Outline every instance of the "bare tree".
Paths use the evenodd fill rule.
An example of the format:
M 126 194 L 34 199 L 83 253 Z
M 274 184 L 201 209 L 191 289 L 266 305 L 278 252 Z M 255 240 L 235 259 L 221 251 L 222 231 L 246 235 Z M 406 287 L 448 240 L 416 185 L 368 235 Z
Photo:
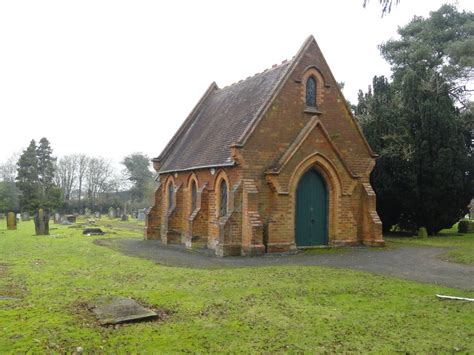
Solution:
M 14 182 L 17 174 L 17 161 L 19 160 L 20 154 L 18 151 L 17 153 L 15 153 L 10 157 L 9 157 L 5 163 L 0 164 L 0 181 L 10 182 Z
M 64 199 L 66 201 L 70 200 L 72 191 L 76 185 L 78 179 L 79 161 L 79 155 L 74 154 L 65 156 L 59 159 L 57 163 L 55 181 L 56 185 L 60 187 L 63 193 Z
M 77 154 L 78 166 L 78 173 L 77 177 L 78 187 L 78 199 L 80 203 L 82 196 L 82 190 L 88 167 L 90 158 L 83 154 L 79 154 L 78 156 Z
M 90 158 L 87 167 L 87 172 L 86 177 L 88 198 L 89 198 L 91 204 L 95 204 L 100 194 L 106 192 L 109 185 L 110 180 L 113 175 L 114 171 L 109 161 L 103 158 L 97 158 L 93 157 L 95 158 Z

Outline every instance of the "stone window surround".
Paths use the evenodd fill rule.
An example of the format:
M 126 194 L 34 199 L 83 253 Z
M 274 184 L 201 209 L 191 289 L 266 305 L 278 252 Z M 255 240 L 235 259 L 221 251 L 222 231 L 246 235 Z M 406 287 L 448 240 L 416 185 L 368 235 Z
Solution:
M 166 191 L 165 197 L 166 195 L 165 201 L 166 211 L 171 212 L 174 208 L 176 205 L 176 187 L 175 182 L 172 176 L 170 174 L 167 179 L 165 186 L 165 193 Z M 172 201 L 168 201 L 170 196 L 169 190 L 171 184 L 173 188 L 172 197 Z
M 221 205 L 221 201 L 220 188 L 222 180 L 226 181 L 227 191 L 227 203 L 226 210 L 227 214 L 229 213 L 230 209 L 229 210 L 230 196 L 230 182 L 228 177 L 224 170 L 220 170 L 217 175 L 215 180 L 214 189 L 215 193 L 216 209 L 215 213 L 217 218 L 219 219 L 226 216 L 220 216 Z
M 198 180 L 195 174 L 193 173 L 192 173 L 189 178 L 188 184 L 189 198 L 189 214 L 191 215 L 200 207 L 199 204 L 199 185 Z M 195 184 L 196 190 L 196 196 L 194 210 L 193 207 L 193 184 Z
M 312 66 L 305 69 L 301 78 L 301 80 L 297 80 L 302 84 L 301 98 L 305 113 L 315 114 L 319 114 L 323 113 L 320 110 L 323 100 L 323 89 L 328 87 L 325 83 L 324 78 L 317 67 Z M 312 76 L 316 82 L 316 106 L 306 106 L 306 93 L 307 89 L 306 87 L 308 80 Z

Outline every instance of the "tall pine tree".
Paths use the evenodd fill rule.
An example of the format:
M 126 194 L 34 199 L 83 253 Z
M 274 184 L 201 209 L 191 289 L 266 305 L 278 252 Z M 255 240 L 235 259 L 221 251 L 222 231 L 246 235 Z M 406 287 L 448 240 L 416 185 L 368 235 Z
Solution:
M 38 208 L 42 208 L 47 211 L 58 206 L 60 202 L 60 189 L 54 183 L 54 176 L 55 168 L 54 163 L 55 159 L 52 155 L 52 151 L 49 142 L 46 138 L 42 138 L 37 146 L 35 140 L 31 141 L 27 149 L 22 153 L 17 164 L 17 185 L 21 192 L 20 203 L 21 210 L 29 212 L 33 214 L 37 212 Z
M 474 194 L 472 190 L 474 169 L 471 147 L 470 130 L 474 125 L 471 105 L 467 97 L 465 83 L 472 77 L 474 48 L 472 44 L 474 19 L 472 12 L 458 12 L 454 6 L 444 4 L 440 9 L 431 13 L 429 18 L 416 17 L 407 25 L 399 29 L 400 38 L 388 41 L 380 47 L 382 55 L 392 65 L 393 79 L 391 83 L 375 77 L 373 93 L 359 94 L 359 104 L 354 108 L 371 147 L 380 155 L 371 177 L 377 196 L 378 209 L 385 231 L 396 225 L 405 230 L 414 231 L 425 226 L 431 235 L 443 228 L 449 227 L 466 213 L 468 204 Z M 455 103 L 463 108 L 461 113 Z
M 459 126 L 459 110 L 455 107 L 452 99 L 449 94 L 449 85 L 443 80 L 439 74 L 427 69 L 417 68 L 417 70 L 406 70 L 402 83 L 401 92 L 402 119 L 408 133 L 406 144 L 412 147 L 413 154 L 409 162 L 416 181 L 411 192 L 405 195 L 405 204 L 404 208 L 408 215 L 401 219 L 400 224 L 406 228 L 412 229 L 426 226 L 429 235 L 435 234 L 441 229 L 450 227 L 467 213 L 467 208 L 472 196 L 471 186 L 473 170 L 473 161 L 463 135 L 463 128 Z
M 367 94 L 359 93 L 359 104 L 353 108 L 369 142 L 379 156 L 371 177 L 371 181 L 377 194 L 377 207 L 385 232 L 395 225 L 412 232 L 424 226 L 430 235 L 436 234 L 439 230 L 449 227 L 456 222 L 466 213 L 472 194 L 474 163 L 470 147 L 470 140 L 465 139 L 465 122 L 471 117 L 466 113 L 462 114 L 455 106 L 449 91 L 450 86 L 442 79 L 441 75 L 430 69 L 418 66 L 414 69 L 404 67 L 404 75 L 399 77 L 395 82 L 389 83 L 384 77 L 374 77 L 373 88 Z
M 26 150 L 24 150 L 19 159 L 17 165 L 18 166 L 16 179 L 17 185 L 21 192 L 20 201 L 20 207 L 22 211 L 33 213 L 38 209 L 40 205 L 41 196 L 39 184 L 37 150 L 36 141 L 32 140 Z
M 407 212 L 404 208 L 405 200 L 405 191 L 411 190 L 415 180 L 413 173 L 409 166 L 409 161 L 411 153 L 410 147 L 405 144 L 406 138 L 406 132 L 400 121 L 400 109 L 394 87 L 384 76 L 377 77 L 373 77 L 373 85 L 366 94 L 359 92 L 359 102 L 353 109 L 360 122 L 365 135 L 372 148 L 379 156 L 371 176 L 371 183 L 376 193 L 377 199 L 377 210 L 382 221 L 384 232 L 388 232 L 393 226 L 399 223 L 402 217 Z
M 47 138 L 44 137 L 40 139 L 36 152 L 38 164 L 38 178 L 40 193 L 40 198 L 42 207 L 48 210 L 57 206 L 60 201 L 60 189 L 54 184 L 55 164 L 56 159 L 52 155 L 53 151 Z

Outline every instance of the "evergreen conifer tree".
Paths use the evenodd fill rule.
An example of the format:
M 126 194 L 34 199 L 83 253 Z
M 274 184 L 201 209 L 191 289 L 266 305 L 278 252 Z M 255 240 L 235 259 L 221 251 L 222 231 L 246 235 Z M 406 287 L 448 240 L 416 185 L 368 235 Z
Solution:
M 32 214 L 37 213 L 38 208 L 43 208 L 47 212 L 51 209 L 57 207 L 60 203 L 60 189 L 54 184 L 55 162 L 49 142 L 46 138 L 42 138 L 37 146 L 35 140 L 31 141 L 27 149 L 22 153 L 17 164 L 17 186 L 21 192 L 20 201 L 20 207 L 22 211 L 26 211 Z
M 405 144 L 412 147 L 413 152 L 409 161 L 411 171 L 417 179 L 411 190 L 404 194 L 404 209 L 407 214 L 400 219 L 400 226 L 413 230 L 424 226 L 430 235 L 436 234 L 441 229 L 450 227 L 467 213 L 467 208 L 472 196 L 471 186 L 473 170 L 473 161 L 463 135 L 463 128 L 459 126 L 459 110 L 455 107 L 452 99 L 449 94 L 449 86 L 438 74 L 426 69 L 417 68 L 417 70 L 407 70 L 404 76 L 401 92 L 402 119 L 408 134 Z
M 40 193 L 41 206 L 47 210 L 55 207 L 59 204 L 60 198 L 60 189 L 54 184 L 55 164 L 56 159 L 52 155 L 52 149 L 47 138 L 43 137 L 40 141 L 36 151 L 38 164 L 38 178 Z
M 473 182 L 474 166 L 472 152 L 471 130 L 474 126 L 472 106 L 467 97 L 464 83 L 472 77 L 473 53 L 472 41 L 474 18 L 472 12 L 458 12 L 454 6 L 444 4 L 440 9 L 431 13 L 429 18 L 416 17 L 407 25 L 399 29 L 400 39 L 390 40 L 381 46 L 382 54 L 392 66 L 393 79 L 391 83 L 381 78 L 374 78 L 373 92 L 359 93 L 359 103 L 354 109 L 370 145 L 380 156 L 372 173 L 371 180 L 377 195 L 377 207 L 385 232 L 395 225 L 412 232 L 423 226 L 432 235 L 458 221 L 467 211 L 468 204 L 473 196 Z M 462 106 L 462 111 L 455 106 Z
M 38 161 L 36 153 L 37 149 L 35 140 L 32 140 L 26 150 L 24 150 L 19 159 L 17 164 L 18 168 L 16 177 L 17 185 L 21 192 L 20 201 L 20 207 L 22 211 L 33 213 L 40 205 L 40 195 L 38 169 Z

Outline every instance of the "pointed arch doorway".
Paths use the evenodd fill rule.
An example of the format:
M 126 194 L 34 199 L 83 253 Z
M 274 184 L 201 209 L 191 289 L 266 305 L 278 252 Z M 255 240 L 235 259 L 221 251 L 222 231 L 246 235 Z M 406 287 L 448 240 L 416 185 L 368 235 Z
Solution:
M 328 243 L 328 193 L 326 184 L 322 176 L 314 169 L 310 169 L 302 176 L 298 184 L 296 194 L 295 228 L 296 236 L 295 240 L 298 247 L 325 245 Z

